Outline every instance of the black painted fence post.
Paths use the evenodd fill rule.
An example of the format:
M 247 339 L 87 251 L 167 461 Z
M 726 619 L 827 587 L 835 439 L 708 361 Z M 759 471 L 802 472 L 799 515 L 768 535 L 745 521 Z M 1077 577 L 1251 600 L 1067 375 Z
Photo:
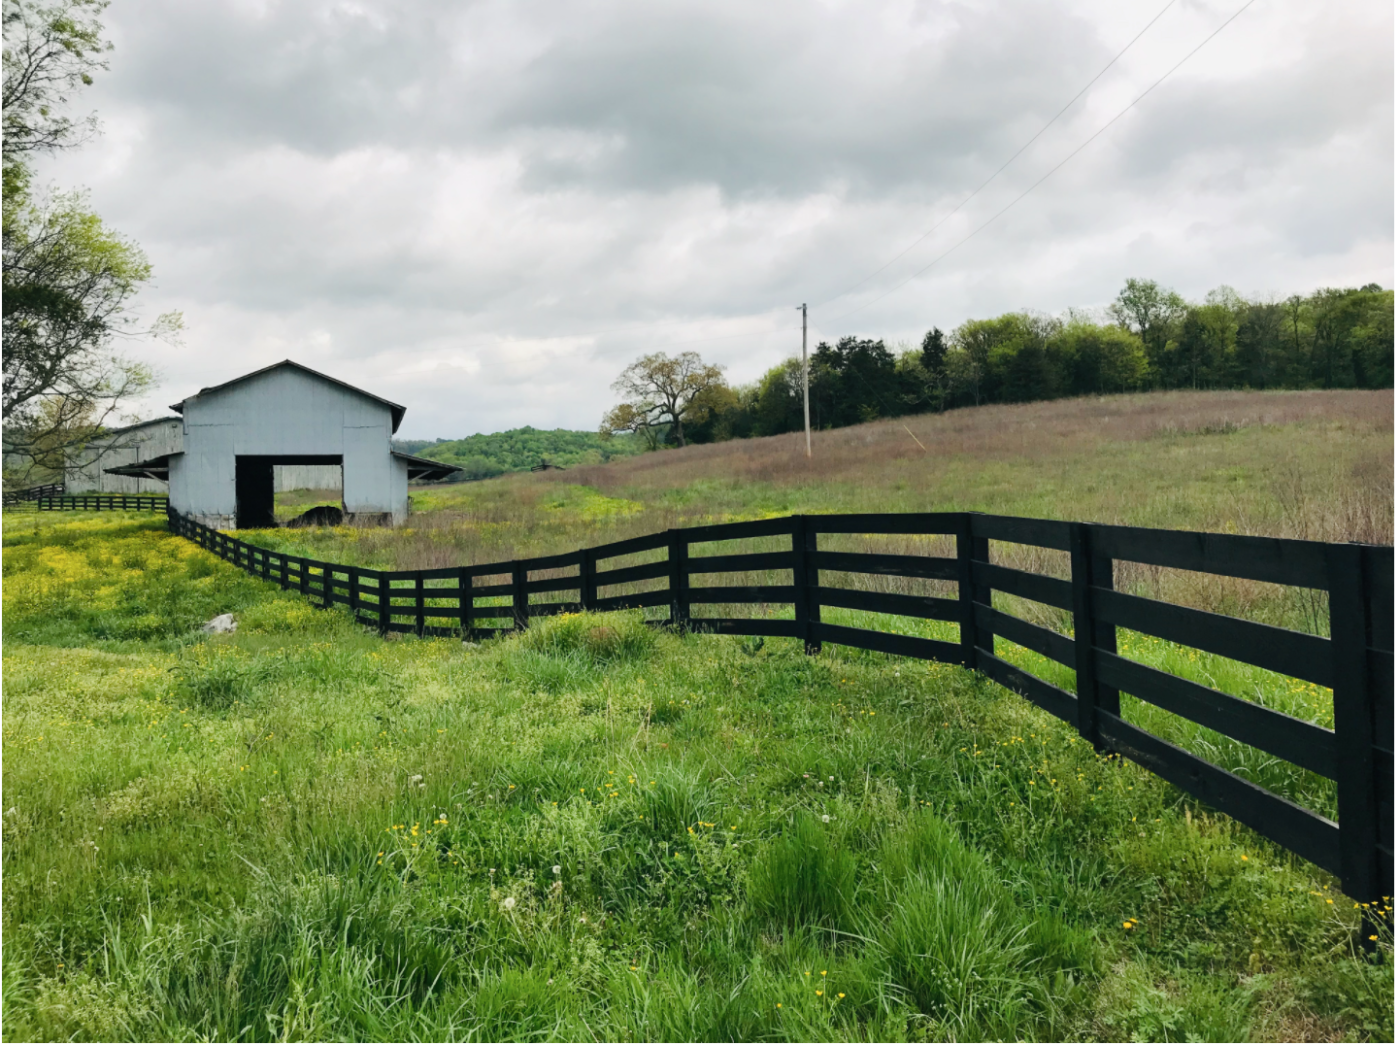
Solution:
M 419 570 L 414 573 L 415 634 L 420 638 L 424 635 L 425 621 L 425 586 L 423 571 Z
M 513 622 L 515 630 L 525 630 L 528 626 L 528 608 L 529 604 L 527 586 L 529 572 L 523 562 L 517 560 L 512 563 L 512 590 Z
M 594 611 L 597 597 L 596 570 L 596 560 L 592 549 L 585 548 L 581 551 L 580 574 L 580 600 L 581 608 L 585 611 Z
M 347 568 L 347 599 L 353 621 L 359 623 L 360 597 L 360 586 L 359 582 L 360 570 L 353 566 Z
M 459 625 L 462 635 L 463 641 L 470 641 L 473 625 L 473 619 L 474 601 L 472 592 L 473 578 L 469 567 L 459 567 Z
M 334 598 L 334 581 L 333 564 L 323 562 L 322 569 L 323 586 L 322 591 L 322 609 L 328 609 L 333 606 Z
M 801 514 L 792 517 L 793 527 L 791 536 L 793 563 L 794 613 L 797 634 L 804 642 L 804 652 L 811 656 L 821 652 L 822 642 L 819 636 L 821 609 L 818 595 L 819 571 L 812 561 L 810 553 L 817 551 L 817 534 L 810 520 Z
M 1337 798 L 1342 890 L 1349 896 L 1367 902 L 1379 901 L 1382 890 L 1377 852 L 1379 807 L 1375 775 L 1375 718 L 1370 695 L 1367 656 L 1370 601 L 1367 595 L 1362 546 L 1355 545 L 1328 545 L 1326 552 L 1332 659 L 1335 739 L 1339 755 L 1337 769 Z
M 956 537 L 956 550 L 959 582 L 960 638 L 963 667 L 977 669 L 976 652 L 979 648 L 989 653 L 995 653 L 994 635 L 977 625 L 975 603 L 991 606 L 991 590 L 989 586 L 976 584 L 974 574 L 974 563 L 989 563 L 989 539 L 975 536 L 973 530 L 974 513 L 964 513 Z
M 380 570 L 377 574 L 378 592 L 378 631 L 381 636 L 387 635 L 390 630 L 392 610 L 391 603 L 391 587 L 390 574 Z
M 683 632 L 690 630 L 690 613 L 688 560 L 689 544 L 683 531 L 678 529 L 670 529 L 668 533 L 669 541 L 668 546 L 670 611 L 670 624 Z
M 1092 743 L 1097 751 L 1103 749 L 1099 712 L 1120 715 L 1120 699 L 1118 691 L 1104 686 L 1098 680 L 1096 650 L 1116 651 L 1116 626 L 1098 620 L 1094 611 L 1093 588 L 1111 589 L 1113 585 L 1113 560 L 1094 553 L 1092 526 L 1078 522 L 1071 527 L 1071 573 L 1078 729 L 1081 736 Z

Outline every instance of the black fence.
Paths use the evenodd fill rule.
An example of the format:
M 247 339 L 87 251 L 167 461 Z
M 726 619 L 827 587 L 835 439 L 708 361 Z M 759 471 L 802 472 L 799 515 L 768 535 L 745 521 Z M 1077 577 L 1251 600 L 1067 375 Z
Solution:
M 666 623 L 689 631 L 801 639 L 810 653 L 830 643 L 976 669 L 1072 726 L 1098 749 L 1122 755 L 1338 877 L 1346 894 L 1366 902 L 1393 893 L 1393 548 L 1025 519 L 969 513 L 804 516 L 679 529 L 554 556 L 441 569 L 386 573 L 263 550 L 172 512 L 170 529 L 247 571 L 329 605 L 346 605 L 359 622 L 381 631 L 478 639 L 527 627 L 531 617 L 577 611 L 659 607 Z M 1114 590 L 1115 562 L 1135 563 L 1325 592 L 1330 639 Z M 1119 627 L 1332 689 L 1333 731 L 1118 655 Z M 1336 823 L 1131 724 L 1121 713 L 1122 692 L 1336 782 Z M 910 555 L 821 549 L 818 540 L 833 535 L 896 535 L 941 539 L 954 555 Z M 954 641 L 822 621 L 824 606 L 945 623 Z M 991 562 L 992 541 L 1068 554 L 1069 580 Z M 995 653 L 997 635 L 1071 670 L 1074 689 L 1062 688 L 1012 664 Z M 1069 636 L 993 607 L 994 589 L 1061 612 L 1073 626 Z M 952 594 L 908 594 L 823 585 L 823 577 L 912 578 Z M 779 550 L 693 554 L 704 546 L 758 538 L 779 539 Z M 773 572 L 789 584 L 715 584 L 716 575 Z M 764 616 L 732 616 L 744 604 L 769 608 Z M 697 616 L 707 606 L 732 615 Z M 791 606 L 792 620 L 771 615 Z M 660 558 L 618 566 L 649 554 Z
M 164 495 L 93 494 L 37 498 L 35 504 L 38 511 L 90 511 L 95 510 L 168 511 L 169 504 L 168 497 Z
M 49 483 L 30 487 L 18 490 L 5 491 L 2 496 L 2 502 L 5 507 L 24 504 L 46 497 L 62 496 L 65 486 L 61 483 Z

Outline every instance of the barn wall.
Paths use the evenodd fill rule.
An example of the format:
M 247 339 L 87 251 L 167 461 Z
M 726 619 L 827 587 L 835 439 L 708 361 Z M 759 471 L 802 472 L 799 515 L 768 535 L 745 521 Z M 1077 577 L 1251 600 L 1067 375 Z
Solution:
M 407 521 L 408 511 L 408 462 L 398 458 L 391 458 L 393 472 L 394 506 L 392 521 L 394 525 L 401 525 Z
M 274 470 L 274 488 L 277 493 L 295 490 L 340 490 L 342 485 L 342 476 L 341 467 L 337 465 L 275 465 Z
M 198 516 L 232 518 L 236 512 L 235 461 L 236 455 L 341 455 L 343 499 L 348 512 L 399 519 L 406 516 L 406 482 L 398 490 L 389 448 L 393 420 L 388 407 L 336 385 L 289 368 L 266 373 L 221 390 L 185 400 L 185 453 L 178 470 L 172 469 L 172 502 L 178 510 Z
M 65 482 L 65 491 L 72 494 L 87 493 L 148 494 L 168 492 L 168 484 L 164 481 L 106 474 L 105 469 L 178 452 L 182 449 L 182 422 L 178 417 L 117 434 L 90 444 L 71 459 Z

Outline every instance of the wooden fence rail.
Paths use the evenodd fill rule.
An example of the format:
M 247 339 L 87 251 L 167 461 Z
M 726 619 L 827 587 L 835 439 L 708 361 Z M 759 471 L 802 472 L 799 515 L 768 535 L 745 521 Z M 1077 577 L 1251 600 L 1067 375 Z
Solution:
M 64 489 L 63 483 L 52 483 L 34 486 L 18 490 L 5 491 L 0 499 L 5 507 L 20 505 L 29 502 L 36 501 L 41 498 L 59 496 L 63 495 Z
M 249 572 L 329 606 L 347 605 L 357 621 L 381 631 L 476 640 L 527 627 L 532 617 L 584 610 L 665 607 L 665 622 L 691 632 L 799 638 L 811 654 L 829 643 L 959 665 L 981 672 L 1071 725 L 1098 749 L 1128 758 L 1336 876 L 1349 896 L 1370 902 L 1393 892 L 1393 548 L 1148 529 L 960 513 L 805 516 L 678 529 L 560 555 L 431 570 L 387 572 L 323 562 L 258 548 L 171 511 L 170 529 Z M 1115 562 L 1138 563 L 1319 590 L 1329 599 L 1330 639 L 1115 591 Z M 1333 731 L 1120 656 L 1116 636 L 1121 627 L 1333 689 Z M 1337 782 L 1336 823 L 1134 726 L 1122 716 L 1122 692 Z M 898 535 L 941 538 L 957 548 L 954 557 L 823 550 L 818 539 L 832 535 Z M 951 623 L 957 642 L 831 623 L 821 619 L 824 606 Z M 1070 580 L 992 564 L 991 541 L 1068 552 Z M 957 596 L 908 595 L 823 585 L 822 573 L 920 579 L 949 584 Z M 1034 651 L 1074 672 L 1073 692 L 1038 677 L 996 655 L 997 636 Z M 1069 613 L 1073 635 L 1064 635 L 993 607 L 996 590 Z M 695 607 L 790 607 L 793 617 L 696 616 Z M 781 537 L 783 549 L 741 553 L 707 550 L 705 544 Z M 787 584 L 715 584 L 717 575 L 783 571 Z M 665 552 L 651 561 L 609 565 L 615 560 Z
M 169 501 L 165 495 L 141 495 L 102 494 L 98 495 L 74 495 L 37 498 L 35 504 L 38 511 L 83 511 L 106 510 L 147 511 L 168 511 Z

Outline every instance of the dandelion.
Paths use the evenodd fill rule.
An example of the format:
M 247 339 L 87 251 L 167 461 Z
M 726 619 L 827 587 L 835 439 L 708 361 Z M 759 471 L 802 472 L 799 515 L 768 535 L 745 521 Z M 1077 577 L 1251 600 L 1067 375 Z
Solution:
M 822 817 L 823 823 L 830 823 L 830 816 L 825 814 Z
M 838 999 L 843 999 L 845 996 L 845 994 L 841 992 L 838 992 L 838 996 L 837 994 Z
M 509 911 L 513 909 L 516 905 L 516 899 L 513 897 L 507 897 L 502 901 L 501 905 L 504 910 Z
M 553 874 L 557 876 L 561 875 L 561 865 L 553 865 L 552 870 Z

